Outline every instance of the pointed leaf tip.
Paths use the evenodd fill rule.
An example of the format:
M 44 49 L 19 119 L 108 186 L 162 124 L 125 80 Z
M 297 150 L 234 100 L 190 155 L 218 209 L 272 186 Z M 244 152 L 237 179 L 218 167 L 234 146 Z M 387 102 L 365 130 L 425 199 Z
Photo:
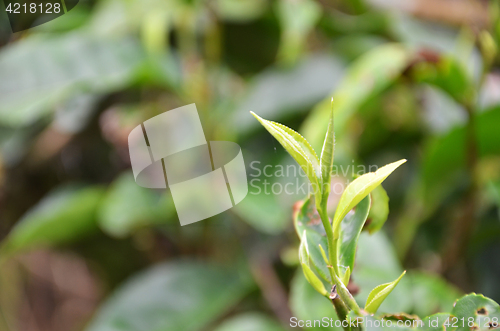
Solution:
M 322 202 L 326 203 L 330 192 L 331 174 L 333 168 L 334 154 L 334 150 L 335 148 L 334 143 L 335 139 L 334 134 L 334 123 L 333 102 L 332 98 L 332 104 L 328 127 L 322 149 L 320 161 L 321 177 L 322 189 L 321 187 L 322 195 Z
M 320 172 L 320 162 L 314 150 L 304 137 L 295 131 L 279 123 L 264 119 L 252 112 L 252 114 L 266 129 L 285 149 L 296 161 L 306 174 L 313 186 L 318 187 L 320 186 L 321 173 Z M 321 197 L 318 192 L 317 200 L 321 200 Z
M 402 164 L 406 162 L 406 158 L 396 162 L 388 164 L 374 172 L 365 174 L 357 178 L 348 185 L 341 197 L 333 219 L 333 231 L 338 233 L 340 223 L 351 209 L 353 208 L 372 191 L 379 185 L 395 170 Z
M 406 269 L 395 281 L 377 286 L 371 291 L 367 299 L 365 310 L 371 314 L 375 314 L 380 306 L 383 302 L 396 286 L 400 281 L 406 273 Z

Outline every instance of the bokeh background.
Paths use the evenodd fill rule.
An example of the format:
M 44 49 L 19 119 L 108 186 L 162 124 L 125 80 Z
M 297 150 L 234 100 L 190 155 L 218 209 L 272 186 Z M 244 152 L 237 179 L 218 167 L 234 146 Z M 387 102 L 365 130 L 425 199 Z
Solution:
M 83 0 L 67 14 L 50 22 L 12 35 L 4 7 L 0 10 L 0 330 L 11 331 L 171 331 L 287 331 L 291 315 L 305 320 L 335 315 L 333 307 L 307 284 L 297 266 L 298 240 L 292 225 L 293 206 L 304 194 L 265 194 L 260 186 L 304 180 L 299 176 L 265 176 L 254 169 L 270 165 L 269 172 L 294 162 L 250 114 L 249 110 L 300 131 L 318 151 L 321 146 L 332 96 L 335 104 L 336 166 L 383 165 L 405 157 L 409 161 L 383 183 L 390 199 L 390 215 L 382 232 L 362 235 L 351 288 L 362 305 L 373 286 L 396 279 L 404 268 L 409 272 L 383 305 L 381 311 L 413 313 L 423 317 L 439 311 L 449 312 L 455 299 L 473 290 L 500 302 L 500 78 L 496 45 L 500 40 L 498 1 L 460 0 Z M 251 185 L 248 197 L 234 209 L 197 224 L 181 227 L 169 192 L 144 189 L 134 183 L 127 146 L 128 133 L 141 122 L 167 110 L 196 102 L 208 140 L 235 140 L 242 148 Z M 351 180 L 349 170 L 334 181 Z

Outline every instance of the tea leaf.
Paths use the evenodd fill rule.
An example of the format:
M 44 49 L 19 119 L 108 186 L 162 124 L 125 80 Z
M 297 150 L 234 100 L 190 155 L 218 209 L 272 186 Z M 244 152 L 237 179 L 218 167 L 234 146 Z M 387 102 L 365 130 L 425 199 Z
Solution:
M 177 330 L 192 331 L 204 329 L 211 323 L 223 315 L 243 298 L 251 289 L 253 285 L 245 270 L 239 270 L 235 268 L 224 268 L 197 262 L 185 261 L 183 262 L 170 262 L 157 265 L 146 270 L 135 276 L 119 288 L 104 304 L 97 313 L 94 319 L 85 330 L 89 331 L 102 330 L 114 331 L 129 330 Z
M 55 109 L 55 105 L 73 95 L 84 91 L 88 93 L 104 93 L 113 92 L 122 88 L 134 80 L 138 71 L 144 63 L 145 57 L 140 46 L 133 38 L 101 39 L 77 33 L 48 38 L 44 38 L 40 36 L 30 36 L 2 50 L 0 57 L 0 71 L 2 75 L 0 82 L 0 123 L 15 127 L 29 124 L 50 113 Z
M 307 198 L 304 202 L 299 211 L 294 214 L 294 225 L 299 238 L 303 238 L 307 235 L 307 240 L 301 239 L 301 247 L 299 251 L 299 260 L 300 256 L 302 249 L 306 252 L 310 259 L 310 262 L 321 277 L 330 283 L 333 283 L 329 271 L 325 262 L 326 255 L 320 248 L 327 248 L 327 241 L 325 236 L 325 232 L 315 208 L 314 200 L 311 198 Z
M 449 319 L 450 315 L 449 313 L 437 313 L 427 317 L 422 321 L 423 323 L 423 327 L 419 328 L 419 330 L 424 331 L 439 331 L 446 330 L 446 327 L 444 326 L 445 322 Z
M 306 173 L 307 176 L 319 194 L 320 175 L 319 160 L 315 152 L 305 138 L 298 133 L 283 125 L 278 123 L 266 120 L 251 112 L 259 121 L 278 141 Z
M 359 236 L 367 219 L 370 208 L 370 196 L 366 196 L 359 204 L 356 208 L 355 212 L 347 215 L 341 223 L 340 238 L 339 244 L 340 246 L 338 251 L 339 255 L 339 264 L 351 270 L 353 270 Z M 344 284 L 348 284 L 345 281 Z
M 323 283 L 321 281 L 314 273 L 310 268 L 309 266 L 303 263 L 302 264 L 302 268 L 305 276 L 307 280 L 313 287 L 316 291 L 324 296 L 328 296 L 328 293 L 325 288 Z
M 321 180 L 322 185 L 321 189 L 322 195 L 322 201 L 326 202 L 328 198 L 330 190 L 331 176 L 332 169 L 333 165 L 334 155 L 334 131 L 333 98 L 332 101 L 332 105 L 328 127 L 322 150 L 320 162 Z
M 364 305 L 372 289 L 379 285 L 390 282 L 399 277 L 404 270 L 398 260 L 390 239 L 387 236 L 383 230 L 370 235 L 368 232 L 362 232 L 358 240 L 358 246 L 356 254 L 356 260 L 354 269 L 352 273 L 355 277 L 355 283 L 361 289 L 356 297 L 359 303 Z M 412 290 L 412 283 L 410 277 L 405 276 L 398 285 L 396 291 L 386 298 L 380 307 L 386 313 L 397 313 L 407 311 L 413 311 L 414 303 L 414 298 Z
M 314 287 L 316 291 L 325 296 L 329 295 L 322 282 L 311 269 L 309 265 L 310 259 L 310 255 L 308 250 L 307 233 L 305 229 L 301 238 L 301 243 L 299 249 L 299 260 L 303 269 L 304 275 L 309 283 Z
M 338 228 L 342 220 L 349 211 L 353 208 L 376 187 L 382 183 L 393 171 L 406 161 L 405 159 L 389 164 L 379 169 L 375 172 L 362 175 L 350 183 L 342 195 L 336 210 L 333 220 L 333 230 L 338 236 Z
M 301 238 L 301 242 L 299 248 L 299 260 L 301 264 L 305 264 L 309 265 L 309 254 L 307 244 L 306 230 L 305 232 L 305 229 Z
M 100 187 L 90 187 L 77 190 L 71 188 L 61 189 L 51 193 L 26 214 L 14 227 L 4 242 L 1 248 L 2 253 L 7 254 L 11 254 L 18 251 L 43 246 L 53 246 L 58 244 L 67 243 L 81 238 L 90 233 L 97 231 L 96 216 L 96 212 L 103 195 L 103 189 Z
M 360 308 L 352 295 L 349 291 L 346 286 L 335 272 L 332 274 L 334 278 L 334 282 L 336 285 L 336 290 L 340 297 L 346 304 L 346 305 L 356 313 L 360 314 Z
M 369 295 L 367 301 L 365 308 L 366 311 L 374 315 L 378 309 L 387 296 L 389 295 L 402 278 L 405 275 L 406 271 L 404 271 L 399 278 L 394 281 L 390 283 L 380 285 L 373 289 Z
M 456 302 L 451 312 L 452 315 L 456 317 L 462 322 L 462 318 L 466 323 L 458 323 L 458 327 L 455 331 L 467 331 L 474 329 L 479 331 L 486 330 L 490 330 L 498 327 L 500 322 L 500 306 L 495 301 L 478 294 L 473 293 L 463 297 Z M 469 319 L 473 320 L 474 325 L 472 327 L 468 325 Z
M 349 267 L 347 267 L 346 272 L 345 270 L 344 274 L 342 278 L 342 282 L 345 284 L 348 284 L 350 279 L 351 273 L 351 268 Z

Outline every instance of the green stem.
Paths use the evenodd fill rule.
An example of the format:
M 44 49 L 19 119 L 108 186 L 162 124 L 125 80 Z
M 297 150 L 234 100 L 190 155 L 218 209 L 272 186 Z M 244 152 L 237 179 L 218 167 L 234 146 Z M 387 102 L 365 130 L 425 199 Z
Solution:
M 335 245 L 336 243 L 334 239 L 334 234 L 327 213 L 326 203 L 321 203 L 321 205 L 317 206 L 317 209 L 325 230 L 327 236 L 328 250 L 328 256 L 330 265 L 334 268 L 334 272 L 338 272 L 338 267 L 336 262 L 337 260 L 336 256 L 337 252 Z
M 339 267 L 338 258 L 338 247 L 339 235 L 335 232 L 333 235 L 332 252 L 332 254 L 333 260 L 331 261 L 334 268 L 336 274 L 340 277 Z
M 332 299 L 332 302 L 338 317 L 341 321 L 347 320 L 348 314 L 349 314 L 349 310 L 348 308 L 338 295 Z M 348 326 L 343 328 L 345 329 L 344 330 L 348 331 L 352 329 Z
M 361 310 L 359 306 L 347 288 L 336 274 L 334 272 L 334 280 L 336 287 L 337 292 L 340 297 L 344 303 L 348 306 L 349 309 L 354 310 L 355 313 L 359 315 L 361 314 Z
M 65 14 L 67 13 L 67 9 L 66 5 L 65 0 L 61 0 L 62 6 L 63 6 L 63 10 Z
M 358 313 L 360 312 L 360 308 L 346 287 L 342 282 L 339 277 L 338 261 L 337 256 L 338 234 L 336 239 L 331 225 L 327 214 L 326 201 L 317 206 L 317 209 L 321 219 L 327 236 L 329 259 L 330 264 L 329 269 L 332 280 L 337 287 L 337 290 L 341 300 L 347 305 L 348 309 L 351 309 Z
M 349 309 L 342 300 L 339 296 L 335 286 L 334 286 L 331 291 L 330 298 L 336 311 L 337 315 L 337 316 L 342 322 L 344 321 L 348 321 L 349 311 Z M 361 331 L 361 329 L 359 325 L 359 323 L 351 324 L 346 326 L 343 322 L 342 325 L 345 331 Z

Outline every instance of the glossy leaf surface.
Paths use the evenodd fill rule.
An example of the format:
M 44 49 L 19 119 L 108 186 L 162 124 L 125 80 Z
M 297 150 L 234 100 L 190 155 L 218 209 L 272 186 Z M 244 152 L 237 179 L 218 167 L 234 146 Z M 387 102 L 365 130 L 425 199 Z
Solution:
M 334 134 L 334 124 L 333 103 L 332 105 L 328 127 L 323 145 L 320 161 L 321 181 L 322 189 L 322 201 L 326 201 L 328 197 L 331 187 L 330 187 L 334 156 L 335 141 Z
M 301 238 L 304 234 L 308 237 L 306 242 L 301 241 L 301 245 L 307 245 L 307 249 L 309 253 L 310 261 L 321 277 L 331 283 L 333 283 L 319 246 L 321 246 L 326 252 L 327 248 L 327 240 L 325 235 L 325 231 L 315 207 L 314 200 L 311 198 L 307 198 L 303 203 L 301 207 L 294 215 L 294 225 L 297 233 Z
M 295 160 L 306 174 L 310 181 L 316 189 L 319 188 L 320 180 L 319 182 L 320 175 L 319 160 L 315 152 L 305 138 L 298 133 L 287 127 L 281 124 L 263 119 L 252 112 L 252 113 L 259 121 L 287 151 Z
M 370 208 L 370 198 L 368 195 L 359 203 L 354 212 L 347 215 L 341 223 L 341 227 L 339 245 L 339 264 L 344 267 L 353 271 L 359 236 L 367 219 Z
M 378 309 L 387 296 L 388 296 L 400 281 L 406 272 L 405 270 L 398 279 L 390 283 L 380 285 L 373 289 L 369 295 L 367 301 L 365 308 L 366 311 L 372 314 L 376 313 Z
M 468 331 L 473 328 L 476 330 L 490 330 L 500 327 L 500 306 L 494 301 L 479 294 L 472 293 L 463 297 L 456 302 L 451 312 L 452 315 L 458 318 L 457 328 L 452 328 L 453 330 L 462 331 Z M 465 326 L 462 322 L 462 317 L 465 321 Z M 469 322 L 475 324 L 469 327 Z M 453 325 L 453 320 L 450 320 L 450 324 Z
M 401 160 L 387 165 L 377 170 L 376 172 L 364 174 L 351 182 L 343 193 L 341 197 L 334 216 L 333 225 L 334 232 L 338 230 L 340 223 L 347 213 L 353 208 L 375 188 L 379 185 L 397 168 L 407 160 Z

